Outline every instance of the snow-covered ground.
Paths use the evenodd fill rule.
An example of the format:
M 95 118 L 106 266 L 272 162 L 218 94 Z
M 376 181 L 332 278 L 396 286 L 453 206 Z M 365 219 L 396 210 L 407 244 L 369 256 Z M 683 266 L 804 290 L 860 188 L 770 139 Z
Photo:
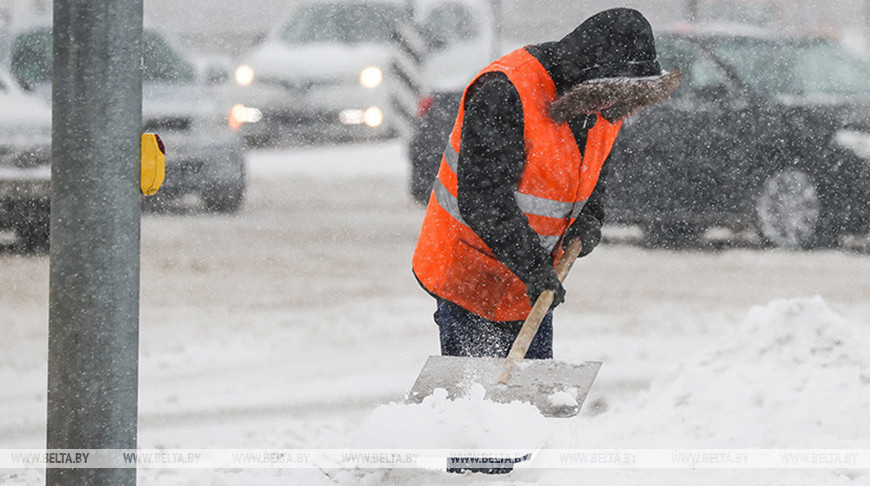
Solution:
M 525 404 L 496 405 L 472 396 L 453 402 L 435 396 L 416 406 L 401 403 L 427 356 L 439 352 L 432 303 L 410 274 L 410 260 L 423 212 L 406 194 L 406 158 L 400 143 L 251 152 L 249 200 L 236 216 L 180 214 L 146 215 L 143 219 L 140 374 L 140 447 L 152 449 L 314 449 L 527 448 L 531 450 L 738 450 L 783 449 L 870 450 L 870 260 L 866 254 L 839 251 L 795 252 L 736 247 L 709 252 L 650 250 L 614 237 L 576 265 L 567 281 L 568 301 L 556 311 L 555 354 L 563 361 L 601 360 L 605 363 L 580 416 L 569 419 L 547 419 Z M 342 470 L 251 468 L 139 470 L 142 485 L 447 484 L 870 484 L 870 470 L 835 468 L 750 469 L 734 464 L 722 469 L 542 468 L 530 464 L 504 476 L 456 475 L 432 469 L 374 469 Z M 22 257 L 0 252 L 0 449 L 38 449 L 44 446 L 48 297 L 48 257 Z M 42 470 L 0 471 L 0 484 L 42 484 Z

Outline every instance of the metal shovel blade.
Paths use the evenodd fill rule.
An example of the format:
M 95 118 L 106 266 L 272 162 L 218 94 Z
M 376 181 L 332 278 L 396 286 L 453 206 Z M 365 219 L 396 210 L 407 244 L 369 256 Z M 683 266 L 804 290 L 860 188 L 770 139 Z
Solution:
M 542 415 L 549 417 L 571 417 L 578 413 L 599 370 L 602 362 L 586 362 L 575 364 L 551 360 L 522 360 L 514 364 L 511 377 L 507 384 L 502 384 L 498 381 L 507 361 L 501 358 L 440 356 L 429 356 L 407 399 L 410 403 L 420 403 L 437 388 L 444 388 L 450 398 L 462 397 L 476 383 L 481 385 L 486 393 L 484 398 L 501 403 L 519 401 L 531 403 L 538 408 Z

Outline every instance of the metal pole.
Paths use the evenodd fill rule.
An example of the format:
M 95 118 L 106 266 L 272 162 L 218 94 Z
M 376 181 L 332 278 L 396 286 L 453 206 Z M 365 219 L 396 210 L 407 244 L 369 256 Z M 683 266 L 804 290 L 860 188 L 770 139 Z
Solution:
M 138 185 L 139 135 L 141 120 L 141 44 L 143 7 L 142 0 L 78 0 L 54 2 L 53 48 L 54 52 L 51 199 L 50 282 L 47 434 L 47 449 L 135 449 L 137 445 L 138 346 L 140 217 Z M 47 485 L 135 485 L 137 469 L 80 469 L 72 468 L 46 468 Z

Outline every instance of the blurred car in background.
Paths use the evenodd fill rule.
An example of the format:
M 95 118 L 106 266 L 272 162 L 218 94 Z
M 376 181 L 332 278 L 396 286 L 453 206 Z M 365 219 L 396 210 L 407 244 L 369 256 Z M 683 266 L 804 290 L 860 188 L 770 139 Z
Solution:
M 637 225 L 645 231 L 648 243 L 659 245 L 692 243 L 704 230 L 715 227 L 755 231 L 764 243 L 790 249 L 835 246 L 842 235 L 850 233 L 866 234 L 870 225 L 870 64 L 855 57 L 836 43 L 818 39 L 773 37 L 759 33 L 719 32 L 665 32 L 657 35 L 657 48 L 661 64 L 666 70 L 681 69 L 684 82 L 671 99 L 627 119 L 612 151 L 607 182 L 607 222 Z M 411 149 L 413 164 L 411 190 L 417 201 L 426 201 L 457 109 L 461 91 L 435 98 L 419 125 L 433 141 Z
M 0 229 L 13 230 L 16 234 L 16 246 L 23 251 L 43 251 L 48 248 L 49 230 L 50 163 L 51 141 L 51 107 L 42 98 L 24 93 L 14 81 L 5 69 L 0 69 L 0 144 Z
M 477 72 L 499 55 L 501 39 L 496 39 L 495 19 L 489 0 L 421 0 L 415 11 L 415 20 L 430 49 L 422 65 L 420 78 L 424 93 L 420 99 L 417 110 L 418 122 L 415 126 L 408 145 L 408 155 L 410 159 L 410 192 L 416 201 L 425 203 L 428 199 L 435 173 L 457 114 L 462 91 Z
M 246 122 L 240 129 L 251 145 L 261 145 L 292 139 L 318 142 L 355 140 L 387 137 L 395 135 L 395 127 L 388 108 L 389 92 L 383 80 L 392 54 L 391 36 L 397 24 L 409 15 L 404 3 L 396 1 L 370 1 L 341 0 L 302 3 L 268 35 L 265 41 L 243 56 L 233 76 L 236 85 L 230 95 L 237 101 L 234 110 L 237 120 Z
M 827 247 L 837 244 L 840 236 L 847 233 L 867 233 L 870 212 L 870 64 L 855 57 L 838 44 L 820 39 L 770 37 L 764 34 L 690 33 L 659 34 L 656 45 L 664 69 L 681 69 L 684 82 L 671 99 L 627 120 L 611 154 L 612 165 L 608 179 L 608 221 L 640 225 L 652 238 L 663 243 L 694 240 L 702 230 L 716 226 L 737 229 L 754 229 L 764 243 L 787 248 Z
M 214 86 L 200 80 L 193 64 L 162 32 L 147 28 L 143 35 L 143 113 L 142 132 L 158 132 L 166 147 L 166 177 L 159 193 L 144 200 L 148 206 L 156 206 L 184 195 L 193 193 L 199 196 L 206 210 L 231 213 L 237 211 L 243 203 L 246 184 L 244 153 L 244 143 L 237 131 L 233 129 L 229 103 L 220 97 Z M 10 72 L 19 84 L 27 90 L 50 99 L 52 62 L 51 29 L 50 25 L 38 25 L 17 30 L 11 40 L 10 55 Z

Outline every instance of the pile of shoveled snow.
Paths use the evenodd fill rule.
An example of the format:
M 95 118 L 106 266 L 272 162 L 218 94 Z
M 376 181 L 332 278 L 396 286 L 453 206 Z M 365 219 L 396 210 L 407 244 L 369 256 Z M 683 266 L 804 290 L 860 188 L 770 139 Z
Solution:
M 395 403 L 379 407 L 372 413 L 355 436 L 354 447 L 377 448 L 468 449 L 480 448 L 499 449 L 538 448 L 544 446 L 551 435 L 546 423 L 548 419 L 542 417 L 535 407 L 527 403 L 498 404 L 484 399 L 485 392 L 482 386 L 475 383 L 465 397 L 455 400 L 448 399 L 446 390 L 438 389 L 419 405 L 399 404 Z
M 644 446 L 678 446 L 783 448 L 806 447 L 853 447 L 852 440 L 870 439 L 870 420 L 859 419 L 870 407 L 870 335 L 865 323 L 850 322 L 834 312 L 820 297 L 806 299 L 776 300 L 763 307 L 754 307 L 741 326 L 717 343 L 667 374 L 656 379 L 648 392 L 635 404 L 629 404 L 620 411 L 632 423 L 631 436 L 618 439 L 622 443 L 631 445 L 637 436 L 650 436 L 657 441 Z
M 483 399 L 481 390 L 452 402 L 441 392 L 416 405 L 393 403 L 376 408 L 357 433 L 350 447 L 373 448 L 549 448 L 560 449 L 625 448 L 629 449 L 700 448 L 870 448 L 870 421 L 865 419 L 870 408 L 870 336 L 866 322 L 850 322 L 832 310 L 821 298 L 779 300 L 751 309 L 745 321 L 692 358 L 666 371 L 654 380 L 649 390 L 633 401 L 618 405 L 599 415 L 560 419 L 543 418 L 530 404 L 496 404 Z M 841 471 L 814 471 L 783 470 L 760 472 L 739 479 L 786 484 L 790 481 L 820 483 L 848 481 Z M 501 479 L 511 482 L 537 480 L 561 485 L 576 470 L 524 470 Z M 732 483 L 743 471 L 726 474 L 705 471 L 705 481 Z M 621 471 L 607 480 L 609 484 L 633 483 L 641 472 Z M 412 481 L 413 476 L 404 471 L 391 479 Z M 674 471 L 656 472 L 679 484 L 680 479 L 666 476 Z M 599 478 L 602 471 L 585 471 L 592 479 Z

